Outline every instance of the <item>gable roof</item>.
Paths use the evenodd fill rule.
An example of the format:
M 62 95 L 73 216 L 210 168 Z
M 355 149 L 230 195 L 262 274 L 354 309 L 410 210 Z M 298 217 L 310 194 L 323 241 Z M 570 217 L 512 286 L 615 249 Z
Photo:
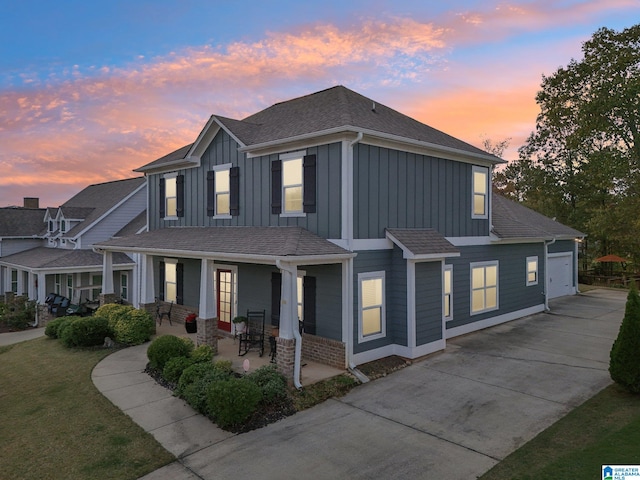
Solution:
M 145 209 L 137 216 L 133 219 L 112 237 L 122 237 L 130 235 L 134 235 L 138 233 L 147 226 L 147 210 Z
M 218 259 L 244 259 L 274 264 L 276 258 L 295 260 L 320 261 L 334 263 L 356 255 L 300 227 L 278 227 L 222 226 L 220 227 L 169 227 L 122 238 L 116 238 L 94 244 L 94 248 L 107 250 L 136 253 L 150 252 L 159 255 L 191 256 L 195 258 L 214 254 Z
M 36 237 L 43 235 L 46 231 L 46 227 L 44 220 L 46 209 L 42 208 L 35 209 L 18 207 L 8 207 L 6 208 L 0 208 L 0 238 L 4 238 L 11 237 L 15 238 Z
M 74 250 L 43 247 L 39 247 L 17 253 L 0 259 L 0 263 L 30 269 L 38 269 L 42 270 L 53 269 L 78 269 L 89 268 L 93 269 L 97 268 L 102 269 L 103 261 L 103 255 L 89 250 Z M 125 254 L 116 252 L 113 256 L 113 266 L 133 265 L 136 263 Z
M 421 259 L 453 257 L 460 256 L 460 251 L 453 245 L 440 233 L 436 230 L 432 229 L 406 229 L 386 228 L 386 236 L 402 249 L 404 257 L 417 260 Z
M 223 128 L 240 143 L 241 150 L 252 150 L 317 136 L 348 132 L 355 134 L 361 132 L 370 136 L 427 148 L 435 148 L 441 151 L 465 155 L 488 163 L 503 163 L 500 159 L 487 152 L 412 118 L 343 86 L 336 86 L 318 92 L 278 103 L 241 120 L 236 120 L 221 116 L 213 115 L 194 143 L 183 147 L 135 170 L 142 172 L 182 164 L 197 152 L 201 153 L 214 136 L 210 133 Z
M 560 223 L 520 204 L 510 200 L 498 194 L 492 194 L 492 220 L 493 226 L 492 233 L 501 239 L 534 238 L 555 239 L 571 239 L 585 237 L 584 233 Z

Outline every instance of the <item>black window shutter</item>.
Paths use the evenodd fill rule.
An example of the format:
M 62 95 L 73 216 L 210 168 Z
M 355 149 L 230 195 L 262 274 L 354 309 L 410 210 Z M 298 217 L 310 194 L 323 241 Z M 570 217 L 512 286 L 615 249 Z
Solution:
M 159 216 L 162 218 L 166 217 L 165 216 L 165 179 L 160 177 L 159 182 L 159 187 L 158 191 L 159 191 L 158 197 L 159 207 Z
M 282 160 L 274 160 L 271 165 L 272 183 L 272 199 L 271 204 L 272 210 L 272 214 L 280 214 L 282 211 Z
M 281 288 L 282 276 L 280 272 L 272 272 L 271 285 L 272 286 L 271 293 L 271 324 L 274 326 L 279 326 L 280 307 L 281 297 Z
M 239 171 L 239 167 L 235 166 L 230 168 L 229 174 L 230 178 L 230 214 L 233 216 L 239 216 L 239 178 L 240 178 Z
M 316 154 L 308 155 L 303 158 L 303 211 L 306 213 L 316 213 Z
M 184 217 L 184 175 L 177 175 L 176 180 L 177 205 L 176 213 L 178 217 Z
M 305 276 L 303 280 L 303 290 L 304 326 L 304 332 L 309 334 L 316 335 L 316 277 Z
M 159 300 L 164 301 L 165 295 L 165 262 L 161 261 L 159 263 L 159 273 L 158 277 L 159 281 L 159 287 L 157 292 L 158 294 L 157 296 Z
M 215 215 L 215 198 L 214 185 L 215 175 L 214 171 L 207 171 L 207 216 L 211 217 Z
M 184 263 L 177 263 L 176 266 L 176 303 L 180 305 L 184 303 Z

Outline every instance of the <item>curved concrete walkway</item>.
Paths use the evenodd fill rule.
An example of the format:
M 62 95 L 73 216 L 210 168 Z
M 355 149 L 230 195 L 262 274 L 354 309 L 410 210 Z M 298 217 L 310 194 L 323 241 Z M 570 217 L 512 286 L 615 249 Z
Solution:
M 608 373 L 609 352 L 624 314 L 625 291 L 594 290 L 584 294 L 551 301 L 552 313 L 538 314 L 448 341 L 447 350 L 379 380 L 360 386 L 344 397 L 332 400 L 256 431 L 236 435 L 220 430 L 142 372 L 146 364 L 146 345 L 120 350 L 96 365 L 92 378 L 102 393 L 178 457 L 177 461 L 145 476 L 145 480 L 235 479 L 240 478 L 284 479 L 311 476 L 318 479 L 417 478 L 469 479 L 477 477 L 577 406 L 611 383 Z
M 13 332 L 9 332 L 0 334 L 0 346 L 13 344 L 18 343 L 40 337 L 44 335 L 44 327 L 38 327 L 34 328 L 30 328 L 26 330 Z

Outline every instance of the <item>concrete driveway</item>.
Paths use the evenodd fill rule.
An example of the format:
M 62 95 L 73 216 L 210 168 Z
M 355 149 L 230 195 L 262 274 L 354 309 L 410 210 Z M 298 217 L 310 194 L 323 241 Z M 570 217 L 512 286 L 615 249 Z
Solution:
M 145 479 L 179 478 L 183 479 L 272 478 L 362 479 L 375 478 L 395 479 L 424 478 L 470 479 L 481 475 L 507 455 L 609 384 L 608 365 L 609 352 L 624 314 L 625 292 L 594 290 L 584 294 L 552 301 L 550 314 L 539 314 L 449 341 L 446 351 L 432 356 L 385 378 L 359 387 L 341 399 L 333 400 L 257 431 L 231 437 L 184 457 L 178 462 L 150 474 Z

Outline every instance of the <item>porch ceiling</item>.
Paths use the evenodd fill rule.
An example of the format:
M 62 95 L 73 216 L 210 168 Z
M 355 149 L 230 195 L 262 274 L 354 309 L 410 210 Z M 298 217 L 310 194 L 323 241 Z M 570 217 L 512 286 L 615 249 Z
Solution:
M 172 255 L 198 258 L 203 257 L 211 257 L 273 263 L 277 259 L 311 262 L 336 263 L 356 255 L 300 227 L 240 227 L 224 226 L 222 227 L 179 227 L 167 228 L 146 232 L 136 235 L 101 242 L 94 245 L 94 249 L 118 252 L 130 252 L 161 255 Z

